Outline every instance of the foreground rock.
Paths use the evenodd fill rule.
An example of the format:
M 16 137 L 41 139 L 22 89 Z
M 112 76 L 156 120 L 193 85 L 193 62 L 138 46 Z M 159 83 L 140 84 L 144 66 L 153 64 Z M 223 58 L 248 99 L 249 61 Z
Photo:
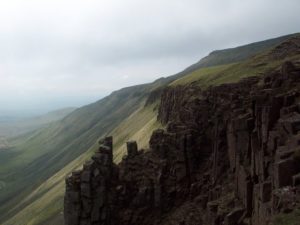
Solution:
M 65 212 L 65 225 L 185 225 L 264 225 L 271 224 L 273 217 L 279 213 L 289 213 L 300 207 L 300 62 L 285 62 L 280 70 L 262 78 L 252 77 L 235 84 L 226 84 L 203 91 L 197 87 L 189 86 L 166 89 L 162 94 L 161 104 L 158 119 L 166 126 L 166 130 L 157 130 L 152 134 L 149 151 L 139 151 L 135 142 L 127 142 L 128 154 L 118 166 L 113 163 L 112 137 L 108 137 L 101 141 L 99 151 L 96 152 L 91 161 L 86 163 L 81 171 L 76 171 L 66 179 Z

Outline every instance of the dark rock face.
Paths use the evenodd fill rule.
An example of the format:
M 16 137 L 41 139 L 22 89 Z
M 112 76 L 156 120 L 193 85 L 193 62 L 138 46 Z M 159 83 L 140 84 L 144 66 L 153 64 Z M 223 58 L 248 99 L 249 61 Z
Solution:
M 166 130 L 161 129 L 154 131 L 151 138 L 149 151 L 138 151 L 136 142 L 127 142 L 128 154 L 119 165 L 113 164 L 112 145 L 112 138 L 106 138 L 100 143 L 100 147 L 91 160 L 85 164 L 83 170 L 75 172 L 66 179 L 65 212 L 65 225 L 205 225 L 264 225 L 271 224 L 272 217 L 281 212 L 288 213 L 300 206 L 300 62 L 286 62 L 280 70 L 262 78 L 253 77 L 245 79 L 235 84 L 226 84 L 203 91 L 197 87 L 191 86 L 168 88 L 161 94 L 161 103 L 158 118 L 166 126 Z
M 73 172 L 71 176 L 66 179 L 66 192 L 64 209 L 65 207 L 65 224 L 79 225 L 88 224 L 113 224 L 113 222 L 116 219 L 113 214 L 115 206 L 114 201 L 115 190 L 110 189 L 116 185 L 112 182 L 117 179 L 118 174 L 112 159 L 112 137 L 108 137 L 101 141 L 99 149 L 92 158 L 92 160 L 84 164 L 83 169 L 84 170 Z

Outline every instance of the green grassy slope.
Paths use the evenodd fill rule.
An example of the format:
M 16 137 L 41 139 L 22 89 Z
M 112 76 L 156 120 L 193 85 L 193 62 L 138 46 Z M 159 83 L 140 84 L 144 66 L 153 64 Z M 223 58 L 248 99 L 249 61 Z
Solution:
M 95 103 L 78 109 L 62 120 L 48 127 L 12 140 L 14 148 L 9 151 L 0 152 L 0 223 L 8 225 L 39 224 L 57 225 L 61 224 L 62 197 L 64 192 L 64 176 L 68 173 L 82 164 L 96 148 L 97 139 L 102 136 L 112 134 L 115 139 L 115 159 L 117 163 L 122 157 L 125 147 L 123 142 L 130 139 L 138 140 L 140 148 L 146 147 L 152 130 L 160 126 L 156 121 L 156 108 L 158 103 L 156 98 L 147 101 L 149 95 L 169 84 L 173 85 L 200 81 L 198 75 L 188 74 L 177 82 L 178 75 L 160 79 L 150 84 L 140 85 L 122 89 Z M 243 53 L 243 57 L 231 57 L 231 61 L 226 59 L 231 65 L 224 65 L 213 68 L 208 68 L 201 72 L 213 84 L 223 83 L 221 71 L 229 71 L 226 80 L 236 79 L 235 71 L 246 70 L 248 64 L 236 63 L 237 58 L 242 60 L 247 54 Z M 267 41 L 255 51 L 262 51 L 272 45 Z M 225 61 L 226 53 L 223 60 L 214 63 L 215 58 L 211 58 L 210 64 L 217 64 Z M 252 75 L 254 71 L 250 71 L 242 76 Z M 228 50 L 227 54 L 233 54 L 232 50 Z M 207 80 L 203 79 L 201 83 L 204 84 Z M 144 107 L 146 101 L 150 104 Z M 256 67 L 262 67 L 259 63 Z M 274 44 L 273 40 L 269 41 Z
M 0 181 L 5 183 L 5 188 L 2 188 L 0 194 L 0 211 L 1 219 L 11 215 L 9 210 L 18 202 L 31 192 L 31 190 L 62 168 L 69 162 L 73 160 L 94 144 L 98 137 L 106 134 L 138 108 L 147 93 L 145 85 L 141 85 L 133 87 L 122 89 L 95 103 L 76 110 L 59 122 L 51 124 L 49 127 L 37 131 L 11 141 L 15 147 L 9 151 L 0 152 L 0 157 L 2 162 L 0 166 Z
M 65 176 L 74 170 L 80 168 L 84 161 L 90 158 L 92 153 L 96 150 L 97 146 L 96 143 L 90 147 L 90 149 L 75 160 L 70 163 L 46 181 L 36 189 L 20 203 L 19 203 L 14 207 L 18 207 L 18 204 L 22 205 L 25 202 L 30 202 L 25 208 L 3 224 L 5 225 L 44 224 L 55 225 L 64 223 L 61 213 L 63 209 L 64 181 Z M 125 142 L 129 140 L 137 140 L 140 148 L 147 148 L 149 139 L 152 131 L 160 126 L 156 121 L 156 116 L 157 112 L 155 110 L 157 103 L 144 107 L 143 105 L 122 122 L 112 131 L 107 135 L 113 135 L 114 137 L 115 161 L 119 162 L 125 151 Z
M 177 74 L 173 75 L 176 79 L 187 75 L 199 69 L 208 67 L 221 65 L 234 63 L 243 61 L 260 53 L 266 51 L 271 48 L 292 37 L 300 35 L 297 33 L 279 37 L 262 41 L 257 42 L 241 46 L 233 48 L 221 50 L 217 50 L 212 52 L 207 56 L 203 58 L 196 63 L 190 66 L 181 72 Z
M 75 110 L 77 108 L 73 108 L 69 107 L 71 108 L 66 108 L 50 112 L 39 116 L 27 118 L 23 118 L 4 120 L 0 120 L 0 136 L 4 137 L 9 138 L 21 135 L 37 129 L 47 125 L 48 124 L 62 119 L 69 114 Z
M 199 69 L 194 71 L 189 74 L 170 83 L 170 86 L 193 84 L 198 85 L 204 88 L 225 83 L 229 83 L 236 82 L 243 78 L 253 76 L 257 76 L 268 73 L 277 69 L 284 61 L 289 60 L 294 60 L 300 58 L 300 35 L 299 35 L 285 41 L 278 45 L 259 54 L 249 58 L 241 62 L 222 65 L 213 66 Z

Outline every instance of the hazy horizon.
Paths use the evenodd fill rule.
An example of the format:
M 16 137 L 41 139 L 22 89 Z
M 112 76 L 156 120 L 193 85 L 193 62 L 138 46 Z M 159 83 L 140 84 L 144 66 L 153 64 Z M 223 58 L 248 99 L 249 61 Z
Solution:
M 131 0 L 109 0 L 100 1 L 60 0 L 45 1 L 31 0 L 27 1 L 14 0 L 0 2 L 0 20 L 6 22 L 0 23 L 0 116 L 15 115 L 36 115 L 67 107 L 78 107 L 98 100 L 115 90 L 124 87 L 153 81 L 158 78 L 168 76 L 179 72 L 199 60 L 213 50 L 234 47 L 250 43 L 293 33 L 299 32 L 300 14 L 299 16 L 300 5 L 297 0 L 289 0 L 282 2 L 251 0 L 242 1 L 234 0 L 225 1 L 219 0 L 208 1 L 194 0 L 183 1 L 177 0 L 155 0 L 151 1 Z

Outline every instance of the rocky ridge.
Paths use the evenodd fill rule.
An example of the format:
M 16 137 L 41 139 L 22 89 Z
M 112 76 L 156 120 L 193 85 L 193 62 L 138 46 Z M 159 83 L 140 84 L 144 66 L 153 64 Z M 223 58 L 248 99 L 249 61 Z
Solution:
M 127 142 L 127 154 L 119 165 L 113 164 L 113 137 L 108 137 L 101 141 L 99 149 L 89 162 L 85 163 L 82 170 L 73 172 L 66 180 L 66 189 L 64 213 L 66 225 L 217 225 L 263 225 L 272 224 L 274 216 L 280 213 L 289 213 L 300 207 L 300 61 L 288 61 L 283 64 L 279 70 L 262 77 L 251 77 L 234 84 L 225 84 L 205 90 L 193 85 L 166 88 L 162 93 L 158 119 L 167 128 L 154 131 L 150 140 L 150 149 L 138 151 L 137 142 Z

